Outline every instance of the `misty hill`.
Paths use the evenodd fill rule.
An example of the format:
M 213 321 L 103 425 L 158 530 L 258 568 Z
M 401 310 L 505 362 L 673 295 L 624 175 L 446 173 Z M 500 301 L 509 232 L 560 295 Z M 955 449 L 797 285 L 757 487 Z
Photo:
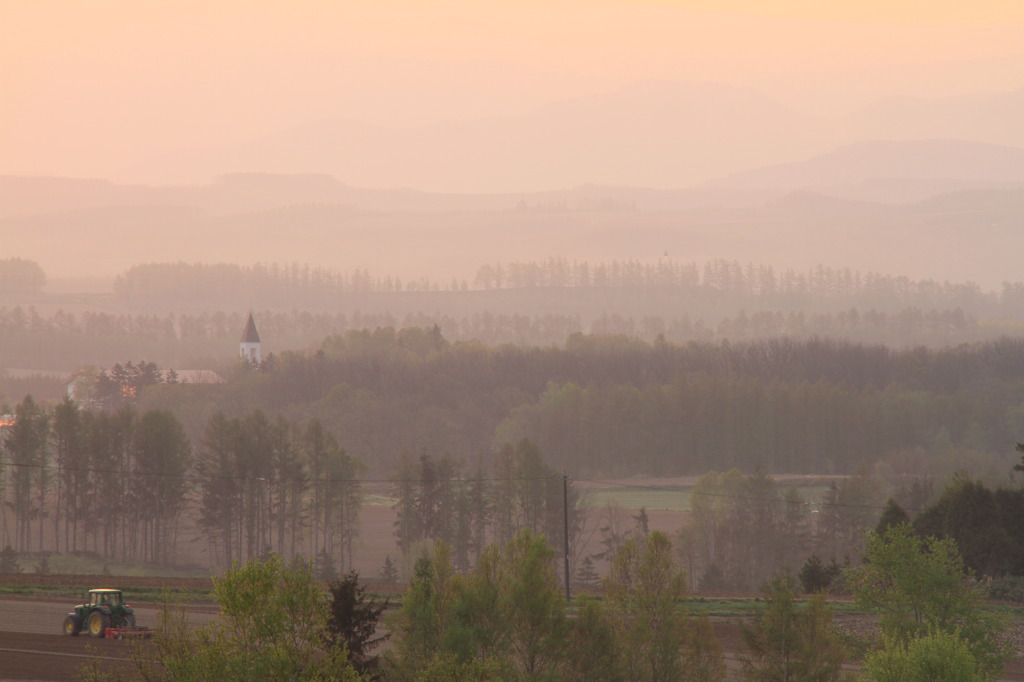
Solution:
M 330 119 L 254 139 L 242 145 L 196 149 L 143 162 L 125 172 L 130 177 L 192 179 L 239 171 L 312 172 L 329 174 L 366 187 L 409 187 L 439 191 L 483 192 L 552 189 L 588 182 L 630 186 L 679 187 L 742 168 L 808 154 L 830 145 L 823 122 L 790 109 L 755 91 L 718 84 L 647 82 L 602 95 L 568 99 L 519 116 L 493 117 L 408 128 L 385 128 L 347 119 Z
M 776 191 L 705 188 L 659 189 L 589 184 L 557 191 L 490 194 L 443 194 L 399 189 L 391 190 L 371 189 L 347 185 L 328 175 L 304 174 L 237 173 L 218 177 L 210 184 L 167 186 L 123 185 L 104 180 L 39 177 L 0 176 L 0 219 L 83 211 L 152 207 L 193 208 L 211 215 L 227 215 L 303 206 L 315 206 L 355 210 L 440 212 L 449 211 L 504 211 L 512 209 L 535 211 L 584 210 L 675 210 L 707 206 L 730 207 L 757 205 L 779 195 Z
M 354 189 L 325 177 L 235 176 L 206 187 L 164 188 L 126 187 L 91 181 L 0 179 L 0 193 L 9 198 L 0 219 L 6 254 L 38 261 L 48 277 L 111 276 L 136 264 L 152 262 L 303 263 L 344 271 L 363 270 L 408 281 L 423 277 L 442 283 L 472 279 L 482 263 L 542 260 L 551 257 L 597 262 L 623 258 L 648 263 L 668 253 L 673 259 L 701 262 L 721 258 L 804 270 L 818 265 L 942 280 L 974 281 L 989 289 L 1020 278 L 1017 250 L 1023 190 L 974 190 L 902 206 L 852 200 L 808 192 L 710 190 L 673 192 L 594 186 L 558 193 L 480 198 L 492 207 L 473 207 L 474 197 L 441 197 L 434 211 L 365 209 L 360 202 L 375 192 Z M 54 206 L 80 206 L 60 212 L 25 213 L 47 203 L 48 195 Z M 439 195 L 408 193 L 426 201 Z M 95 194 L 80 191 L 93 186 Z
M 865 139 L 905 139 L 956 138 L 991 144 L 1024 147 L 1024 93 L 1024 88 L 1010 92 L 986 93 L 937 98 L 908 97 L 902 96 L 882 99 L 849 117 L 848 122 Z
M 185 182 L 241 171 L 326 174 L 368 187 L 409 187 L 422 190 L 471 193 L 548 190 L 588 183 L 623 186 L 683 187 L 747 169 L 803 159 L 843 145 L 878 139 L 901 140 L 942 139 L 1024 147 L 1024 91 L 936 99 L 890 98 L 848 115 L 826 118 L 800 113 L 754 90 L 709 83 L 644 82 L 606 94 L 563 100 L 517 116 L 493 117 L 408 128 L 387 128 L 347 119 L 328 119 L 227 146 L 185 150 L 173 155 L 146 160 L 125 171 L 125 176 Z
M 800 162 L 781 164 L 733 174 L 708 185 L 719 189 L 810 190 L 841 196 L 884 201 L 893 198 L 922 198 L 947 192 L 966 189 L 1018 187 L 1024 186 L 1024 148 L 1011 147 L 958 140 L 891 140 L 862 142 L 844 146 Z

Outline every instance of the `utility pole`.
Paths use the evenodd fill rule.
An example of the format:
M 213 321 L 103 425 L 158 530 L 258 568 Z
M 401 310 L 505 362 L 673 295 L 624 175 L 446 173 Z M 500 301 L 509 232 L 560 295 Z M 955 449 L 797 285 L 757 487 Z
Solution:
M 565 593 L 567 604 L 571 602 L 570 583 L 569 546 L 568 498 L 568 485 L 569 477 L 563 474 L 563 511 L 564 533 L 564 565 Z

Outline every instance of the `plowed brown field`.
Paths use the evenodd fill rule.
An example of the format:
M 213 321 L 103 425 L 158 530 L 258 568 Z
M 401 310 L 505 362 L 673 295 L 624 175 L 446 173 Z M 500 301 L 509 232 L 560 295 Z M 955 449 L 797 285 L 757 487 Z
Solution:
M 51 681 L 74 680 L 84 663 L 90 658 L 100 657 L 104 664 L 130 671 L 130 664 L 125 660 L 129 655 L 129 643 L 125 641 L 100 639 L 85 637 L 68 637 L 58 634 L 46 634 L 0 631 L 0 680 L 42 680 Z

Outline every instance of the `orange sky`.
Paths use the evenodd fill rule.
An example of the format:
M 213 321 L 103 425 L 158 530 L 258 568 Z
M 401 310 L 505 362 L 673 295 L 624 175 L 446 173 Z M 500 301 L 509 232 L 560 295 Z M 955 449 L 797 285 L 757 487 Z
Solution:
M 829 102 L 861 104 L 878 95 L 896 93 L 939 95 L 978 89 L 1009 89 L 1024 86 L 1020 71 L 999 66 L 1007 59 L 1024 60 L 1024 1 L 987 1 L 979 3 L 897 0 L 823 3 L 819 0 L 689 0 L 518 2 L 301 0 L 291 2 L 240 0 L 0 0 L 0 173 L 114 176 L 138 159 L 185 147 L 235 140 L 318 119 L 342 116 L 388 125 L 521 112 L 557 98 L 603 91 L 640 79 L 713 80 L 757 87 L 797 104 L 826 109 Z

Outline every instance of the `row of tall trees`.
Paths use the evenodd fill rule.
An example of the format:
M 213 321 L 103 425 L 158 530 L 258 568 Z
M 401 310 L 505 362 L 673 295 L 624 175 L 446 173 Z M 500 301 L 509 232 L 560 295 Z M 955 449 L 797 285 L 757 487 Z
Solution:
M 904 308 L 891 311 L 851 307 L 841 310 L 816 312 L 775 309 L 753 310 L 740 309 L 733 314 L 714 313 L 702 318 L 699 313 L 654 313 L 638 315 L 621 312 L 590 312 L 531 314 L 485 310 L 468 315 L 453 312 L 428 314 L 412 312 L 397 316 L 388 312 L 344 314 L 265 310 L 257 314 L 262 332 L 270 338 L 310 340 L 355 329 L 394 326 L 439 326 L 448 339 L 500 343 L 560 344 L 574 333 L 619 334 L 651 342 L 660 336 L 671 341 L 747 340 L 783 336 L 797 337 L 828 336 L 868 342 L 888 342 L 895 346 L 917 344 L 933 346 L 989 338 L 1014 328 L 1012 322 L 999 323 L 959 308 Z M 204 342 L 237 338 L 246 318 L 237 313 L 168 314 L 164 316 L 100 313 L 84 313 L 81 317 L 59 310 L 49 317 L 41 317 L 33 307 L 0 308 L 0 327 L 8 336 L 5 351 L 15 357 L 29 349 L 18 347 L 28 339 L 49 338 L 49 345 L 61 347 L 75 342 L 89 344 L 98 339 L 116 343 L 125 340 L 156 347 L 172 344 L 202 347 Z
M 276 553 L 289 558 L 314 557 L 324 574 L 352 567 L 363 496 L 364 463 L 346 451 L 316 418 L 302 424 L 280 416 L 271 421 L 259 410 L 232 419 L 217 411 L 208 420 L 195 449 L 177 418 L 168 410 L 140 411 L 129 404 L 116 410 L 83 410 L 68 398 L 49 411 L 28 396 L 18 405 L 3 437 L 4 467 L 9 485 L 2 491 L 9 501 L 15 536 L 6 540 L 19 551 L 94 552 L 113 559 L 168 563 L 174 555 L 183 512 L 192 511 L 216 566 Z M 465 568 L 478 561 L 483 547 L 493 541 L 504 543 L 521 527 L 559 537 L 568 522 L 575 552 L 583 527 L 577 492 L 546 464 L 539 450 L 527 441 L 503 447 L 485 466 L 482 460 L 469 472 L 462 461 L 426 454 L 400 460 L 392 485 L 397 517 L 395 536 L 399 549 L 406 553 L 424 542 L 445 541 L 455 548 L 458 566 Z
M 567 479 L 549 466 L 538 448 L 526 439 L 514 445 L 506 444 L 486 463 L 480 457 L 472 470 L 463 461 L 447 456 L 436 458 L 425 452 L 415 459 L 407 457 L 400 458 L 392 490 L 397 516 L 394 533 L 398 547 L 404 552 L 411 552 L 425 543 L 442 542 L 451 547 L 453 564 L 462 571 L 479 562 L 483 549 L 490 543 L 505 544 L 522 528 L 546 536 L 561 547 L 567 531 L 570 548 L 570 571 L 574 570 L 585 524 L 584 510 L 580 506 L 580 493 Z
M 987 297 L 975 283 L 960 284 L 854 271 L 820 265 L 805 272 L 788 269 L 778 274 L 771 266 L 718 259 L 703 263 L 674 261 L 666 257 L 655 262 L 619 261 L 593 263 L 554 257 L 538 261 L 485 264 L 479 268 L 471 286 L 473 290 L 537 288 L 633 288 L 717 292 L 740 297 L 802 298 L 813 297 L 859 297 L 875 299 L 886 305 L 895 298 L 909 305 L 933 304 L 940 300 L 955 301 L 953 307 L 964 305 L 973 307 Z M 178 263 L 137 264 L 115 279 L 114 294 L 127 302 L 151 302 L 168 297 L 172 291 L 179 300 L 200 300 L 215 292 L 219 295 L 266 300 L 327 297 L 350 293 L 382 293 L 440 291 L 464 291 L 470 288 L 458 279 L 442 282 L 419 279 L 404 283 L 392 276 L 375 276 L 361 269 L 346 273 L 300 264 L 259 264 L 251 266 Z M 1009 283 L 1002 293 L 1012 296 L 1015 290 Z
M 168 410 L 140 410 L 128 405 L 112 411 L 82 409 L 68 398 L 49 411 L 28 396 L 15 407 L 11 424 L 2 428 L 3 528 L 7 533 L 9 517 L 14 535 L 4 540 L 19 552 L 93 552 L 110 559 L 171 564 L 180 535 L 182 513 L 194 509 L 214 562 L 221 565 L 274 552 L 289 557 L 308 555 L 334 566 L 350 566 L 362 500 L 361 485 L 362 463 L 343 449 L 315 418 L 303 426 L 280 417 L 273 423 L 257 410 L 242 418 L 228 418 L 218 412 L 210 418 L 198 448 L 194 448 L 178 418 Z
M 115 412 L 86 412 L 67 399 L 50 411 L 43 409 L 28 395 L 15 409 L 13 421 L 3 439 L 5 486 L 2 492 L 14 517 L 15 547 L 21 551 L 94 551 L 108 557 L 165 563 L 173 556 L 177 535 L 177 521 L 185 505 L 191 446 L 180 422 L 167 410 L 152 410 L 141 413 L 127 407 Z M 4 530 L 8 527 L 5 503 Z
M 196 463 L 201 525 L 219 562 L 229 566 L 233 560 L 263 556 L 272 552 L 293 558 L 302 554 L 336 566 L 351 566 L 353 540 L 358 534 L 358 519 L 363 497 L 359 480 L 363 463 L 345 451 L 316 419 L 303 426 L 279 418 L 272 423 L 258 410 L 245 417 L 229 419 L 218 411 L 208 422 Z

